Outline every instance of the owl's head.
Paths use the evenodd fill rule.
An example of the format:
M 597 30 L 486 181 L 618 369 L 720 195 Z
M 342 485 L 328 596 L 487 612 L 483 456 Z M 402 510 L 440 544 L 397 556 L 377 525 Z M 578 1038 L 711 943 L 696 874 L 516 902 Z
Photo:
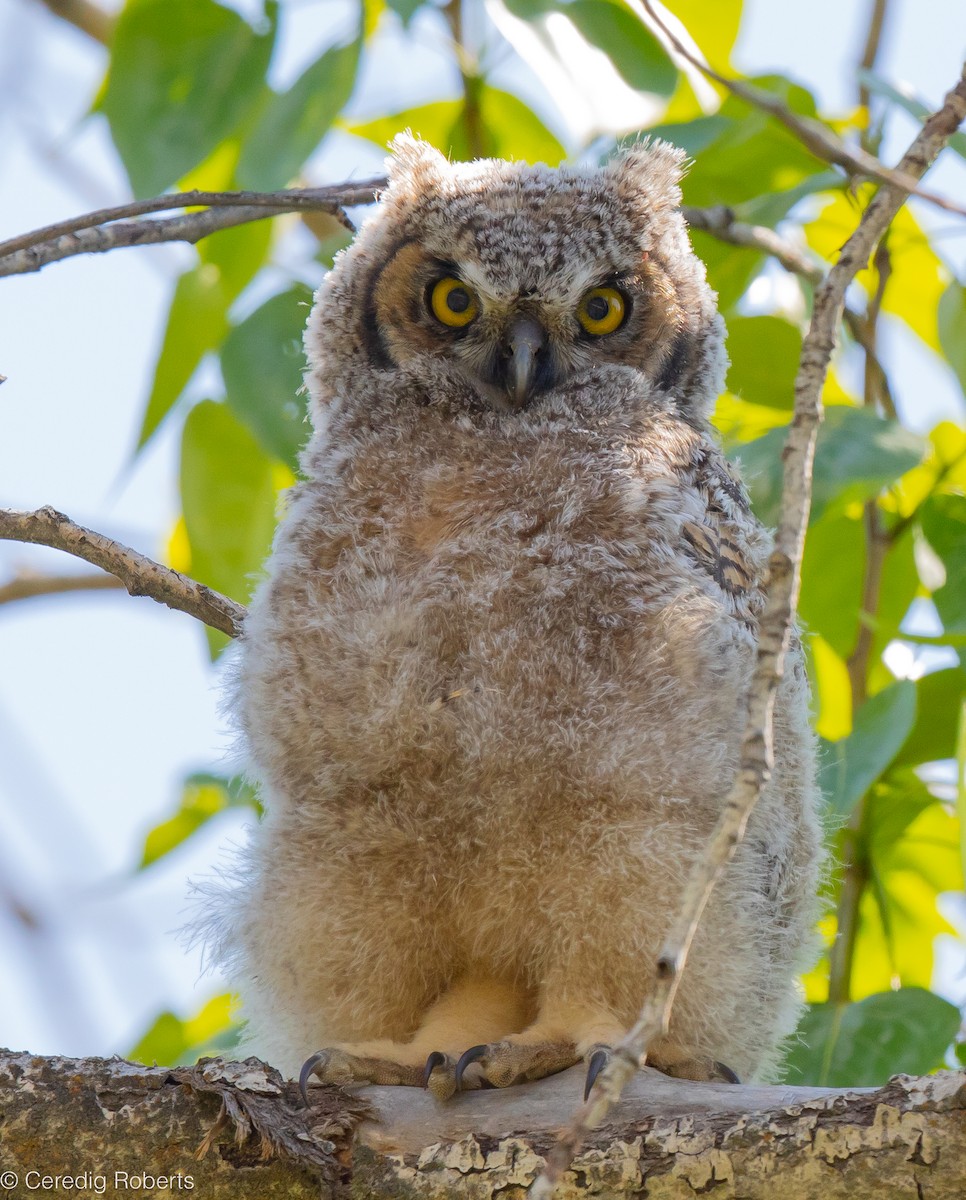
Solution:
M 402 135 L 393 142 L 389 185 L 380 207 L 323 283 L 306 337 L 314 401 L 323 406 L 337 395 L 357 395 L 362 374 L 382 376 L 380 392 L 393 380 L 421 402 L 512 414 L 534 410 L 589 376 L 601 380 L 610 367 L 632 372 L 656 401 L 672 405 L 690 421 L 703 421 L 722 385 L 725 367 L 723 328 L 703 266 L 691 249 L 679 204 L 684 152 L 660 141 L 636 145 L 604 166 L 551 168 L 492 160 L 453 164 L 426 143 Z

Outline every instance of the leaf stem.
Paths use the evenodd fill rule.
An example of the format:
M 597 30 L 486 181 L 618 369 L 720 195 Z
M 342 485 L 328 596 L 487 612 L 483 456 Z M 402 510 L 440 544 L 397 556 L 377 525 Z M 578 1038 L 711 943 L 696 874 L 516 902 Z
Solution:
M 463 105 L 462 120 L 466 136 L 468 152 L 472 158 L 484 157 L 486 153 L 486 139 L 479 99 L 481 80 L 477 61 L 467 48 L 462 0 L 450 0 L 444 11 L 450 28 L 455 53 L 463 87 Z

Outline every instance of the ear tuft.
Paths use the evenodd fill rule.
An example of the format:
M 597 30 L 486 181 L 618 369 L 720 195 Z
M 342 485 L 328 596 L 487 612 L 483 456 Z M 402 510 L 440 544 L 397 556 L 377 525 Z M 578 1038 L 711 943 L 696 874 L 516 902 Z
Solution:
M 680 181 L 688 166 L 688 159 L 685 151 L 665 141 L 656 139 L 632 143 L 608 164 L 608 170 L 616 182 L 619 196 L 624 200 L 643 202 L 649 209 L 674 208 L 681 203 Z
M 410 129 L 393 137 L 390 146 L 392 156 L 385 161 L 390 180 L 394 184 L 405 183 L 420 186 L 439 179 L 448 164 L 446 158 L 428 142 L 414 136 Z

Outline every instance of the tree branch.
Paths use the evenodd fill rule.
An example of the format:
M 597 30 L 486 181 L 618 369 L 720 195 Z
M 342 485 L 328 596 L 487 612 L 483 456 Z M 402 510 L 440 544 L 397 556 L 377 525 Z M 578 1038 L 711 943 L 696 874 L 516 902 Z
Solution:
M 748 697 L 748 713 L 738 772 L 705 856 L 696 864 L 682 898 L 680 912 L 657 961 L 654 984 L 635 1025 L 600 1074 L 588 1101 L 580 1108 L 547 1159 L 545 1171 L 531 1193 L 535 1200 L 547 1200 L 589 1133 L 603 1121 L 646 1055 L 647 1046 L 667 1028 L 676 990 L 698 922 L 717 879 L 739 845 L 749 816 L 772 769 L 772 709 L 796 608 L 802 550 L 810 507 L 812 463 L 818 428 L 822 418 L 821 393 L 834 347 L 847 289 L 907 198 L 908 189 L 889 183 L 876 192 L 827 277 L 818 288 L 796 380 L 794 417 L 783 454 L 783 485 L 781 517 L 767 571 L 765 608 L 761 618 L 757 659 Z M 959 82 L 946 96 L 942 108 L 927 120 L 900 163 L 901 175 L 919 179 L 966 116 L 966 64 Z
M 350 227 L 342 206 L 371 203 L 376 193 L 387 184 L 383 177 L 358 183 L 348 183 L 319 188 L 288 189 L 272 193 L 246 192 L 192 192 L 172 194 L 98 210 L 19 235 L 0 244 L 0 276 L 33 272 L 52 262 L 84 253 L 101 253 L 121 247 L 184 241 L 192 244 L 219 230 L 290 212 L 321 211 L 335 216 Z M 120 218 L 205 204 L 206 210 L 154 221 L 127 221 Z
M 821 283 L 825 273 L 822 267 L 796 246 L 768 227 L 739 222 L 731 208 L 722 205 L 705 208 L 682 207 L 682 214 L 690 227 L 707 233 L 726 243 L 753 249 L 775 258 L 787 271 L 801 276 L 814 284 Z
M 69 1176 L 79 1194 L 191 1192 L 208 1200 L 258 1200 L 283 1195 L 293 1200 L 332 1200 L 349 1195 L 378 1200 L 449 1200 L 460 1195 L 486 1200 L 525 1194 L 581 1082 L 581 1069 L 509 1089 L 467 1093 L 441 1106 L 424 1090 L 396 1087 L 366 1087 L 350 1094 L 334 1087 L 312 1086 L 309 1110 L 298 1102 L 297 1086 L 254 1058 L 235 1063 L 206 1058 L 193 1067 L 146 1067 L 120 1060 L 48 1058 L 0 1051 L 0 1186 L 14 1197 L 34 1195 L 37 1176 Z M 739 1087 L 674 1080 L 650 1070 L 638 1074 L 610 1128 L 598 1132 L 563 1183 L 562 1198 L 680 1197 L 721 1190 L 753 1200 L 869 1200 L 876 1196 L 958 1198 L 966 1149 L 966 1082 L 958 1071 L 920 1079 L 899 1076 L 882 1088 Z
M 234 638 L 240 633 L 246 609 L 234 601 L 174 570 L 166 567 L 112 539 L 76 524 L 64 515 L 48 506 L 32 512 L 0 509 L 0 539 L 50 546 L 76 556 L 116 576 L 132 596 L 147 596 L 176 610 L 184 612 Z
M 915 176 L 903 170 L 901 165 L 895 170 L 889 169 L 874 156 L 861 148 L 849 148 L 839 137 L 820 121 L 794 113 L 774 95 L 740 80 L 723 76 L 691 52 L 663 22 L 654 8 L 652 0 L 640 0 L 654 25 L 679 55 L 709 78 L 748 104 L 766 113 L 781 123 L 817 158 L 845 169 L 850 176 L 870 178 L 890 185 L 951 212 L 966 216 L 966 208 L 944 197 L 918 189 Z
M 109 574 L 77 574 L 58 576 L 19 572 L 7 583 L 0 586 L 0 605 L 17 601 L 39 597 L 87 591 L 110 590 L 121 589 L 124 585 L 116 576 Z
M 341 206 L 369 203 L 388 183 L 384 176 L 355 183 L 349 182 L 315 188 L 285 189 L 273 192 L 241 191 L 192 191 L 166 194 L 93 211 L 40 228 L 0 243 L 0 258 L 22 249 L 31 247 L 86 228 L 126 218 L 168 210 L 201 206 L 218 207 L 261 207 L 288 212 L 302 209 L 335 213 Z

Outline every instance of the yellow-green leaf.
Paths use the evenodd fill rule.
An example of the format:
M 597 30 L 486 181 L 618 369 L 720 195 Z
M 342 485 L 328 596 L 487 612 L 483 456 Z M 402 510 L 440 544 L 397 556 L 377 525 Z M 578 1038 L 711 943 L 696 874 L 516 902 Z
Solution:
M 481 84 L 478 95 L 485 142 L 484 155 L 556 166 L 565 156 L 564 147 L 535 114 L 519 98 L 500 90 Z M 369 121 L 347 125 L 349 132 L 384 146 L 402 129 L 409 129 L 455 160 L 467 160 L 473 156 L 468 145 L 463 120 L 463 102 L 459 100 L 444 100 L 420 106 Z
M 940 347 L 937 316 L 940 300 L 949 283 L 949 275 L 909 208 L 905 207 L 899 211 L 890 228 L 885 245 L 888 252 L 890 272 L 882 305 L 883 311 L 899 317 L 931 348 L 938 351 Z M 816 219 L 804 227 L 809 245 L 829 262 L 835 262 L 842 246 L 856 229 L 863 209 L 874 189 L 865 187 L 856 196 L 841 191 L 825 205 Z M 869 294 L 875 290 L 877 275 L 874 267 L 870 264 L 857 273 L 857 281 Z
M 228 1055 L 237 1043 L 239 1030 L 232 1018 L 234 999 L 229 992 L 211 998 L 195 1016 L 183 1019 L 170 1011 L 161 1013 L 126 1057 L 133 1061 L 167 1066 L 190 1065 L 203 1055 L 221 1054 Z
M 139 870 L 149 866 L 179 846 L 213 817 L 225 810 L 236 807 L 260 808 L 251 789 L 240 777 L 227 778 L 206 773 L 194 773 L 185 780 L 177 809 L 173 815 L 150 830 L 146 837 Z
M 852 732 L 852 706 L 850 682 L 846 663 L 823 637 L 815 633 L 809 640 L 812 665 L 811 676 L 813 678 L 817 713 L 815 724 L 816 731 L 825 741 L 834 742 L 846 737 Z
M 871 883 L 863 893 L 851 984 L 854 997 L 890 989 L 897 981 L 904 986 L 930 987 L 933 971 L 935 937 L 953 931 L 938 909 L 937 900 L 940 893 L 963 890 L 963 868 L 960 853 L 958 820 L 938 801 L 923 809 L 905 828 L 901 837 L 896 838 L 891 823 L 877 819 L 880 805 L 886 818 L 896 804 L 896 797 L 885 790 L 881 795 L 873 791 L 867 806 L 869 868 Z
M 192 573 L 197 579 L 243 603 L 248 600 L 268 553 L 275 526 L 276 489 L 274 464 L 262 451 L 251 433 L 240 423 L 225 403 L 203 401 L 188 414 L 182 440 L 180 483 L 183 513 L 191 550 Z M 226 635 L 206 630 L 213 653 L 227 644 Z

